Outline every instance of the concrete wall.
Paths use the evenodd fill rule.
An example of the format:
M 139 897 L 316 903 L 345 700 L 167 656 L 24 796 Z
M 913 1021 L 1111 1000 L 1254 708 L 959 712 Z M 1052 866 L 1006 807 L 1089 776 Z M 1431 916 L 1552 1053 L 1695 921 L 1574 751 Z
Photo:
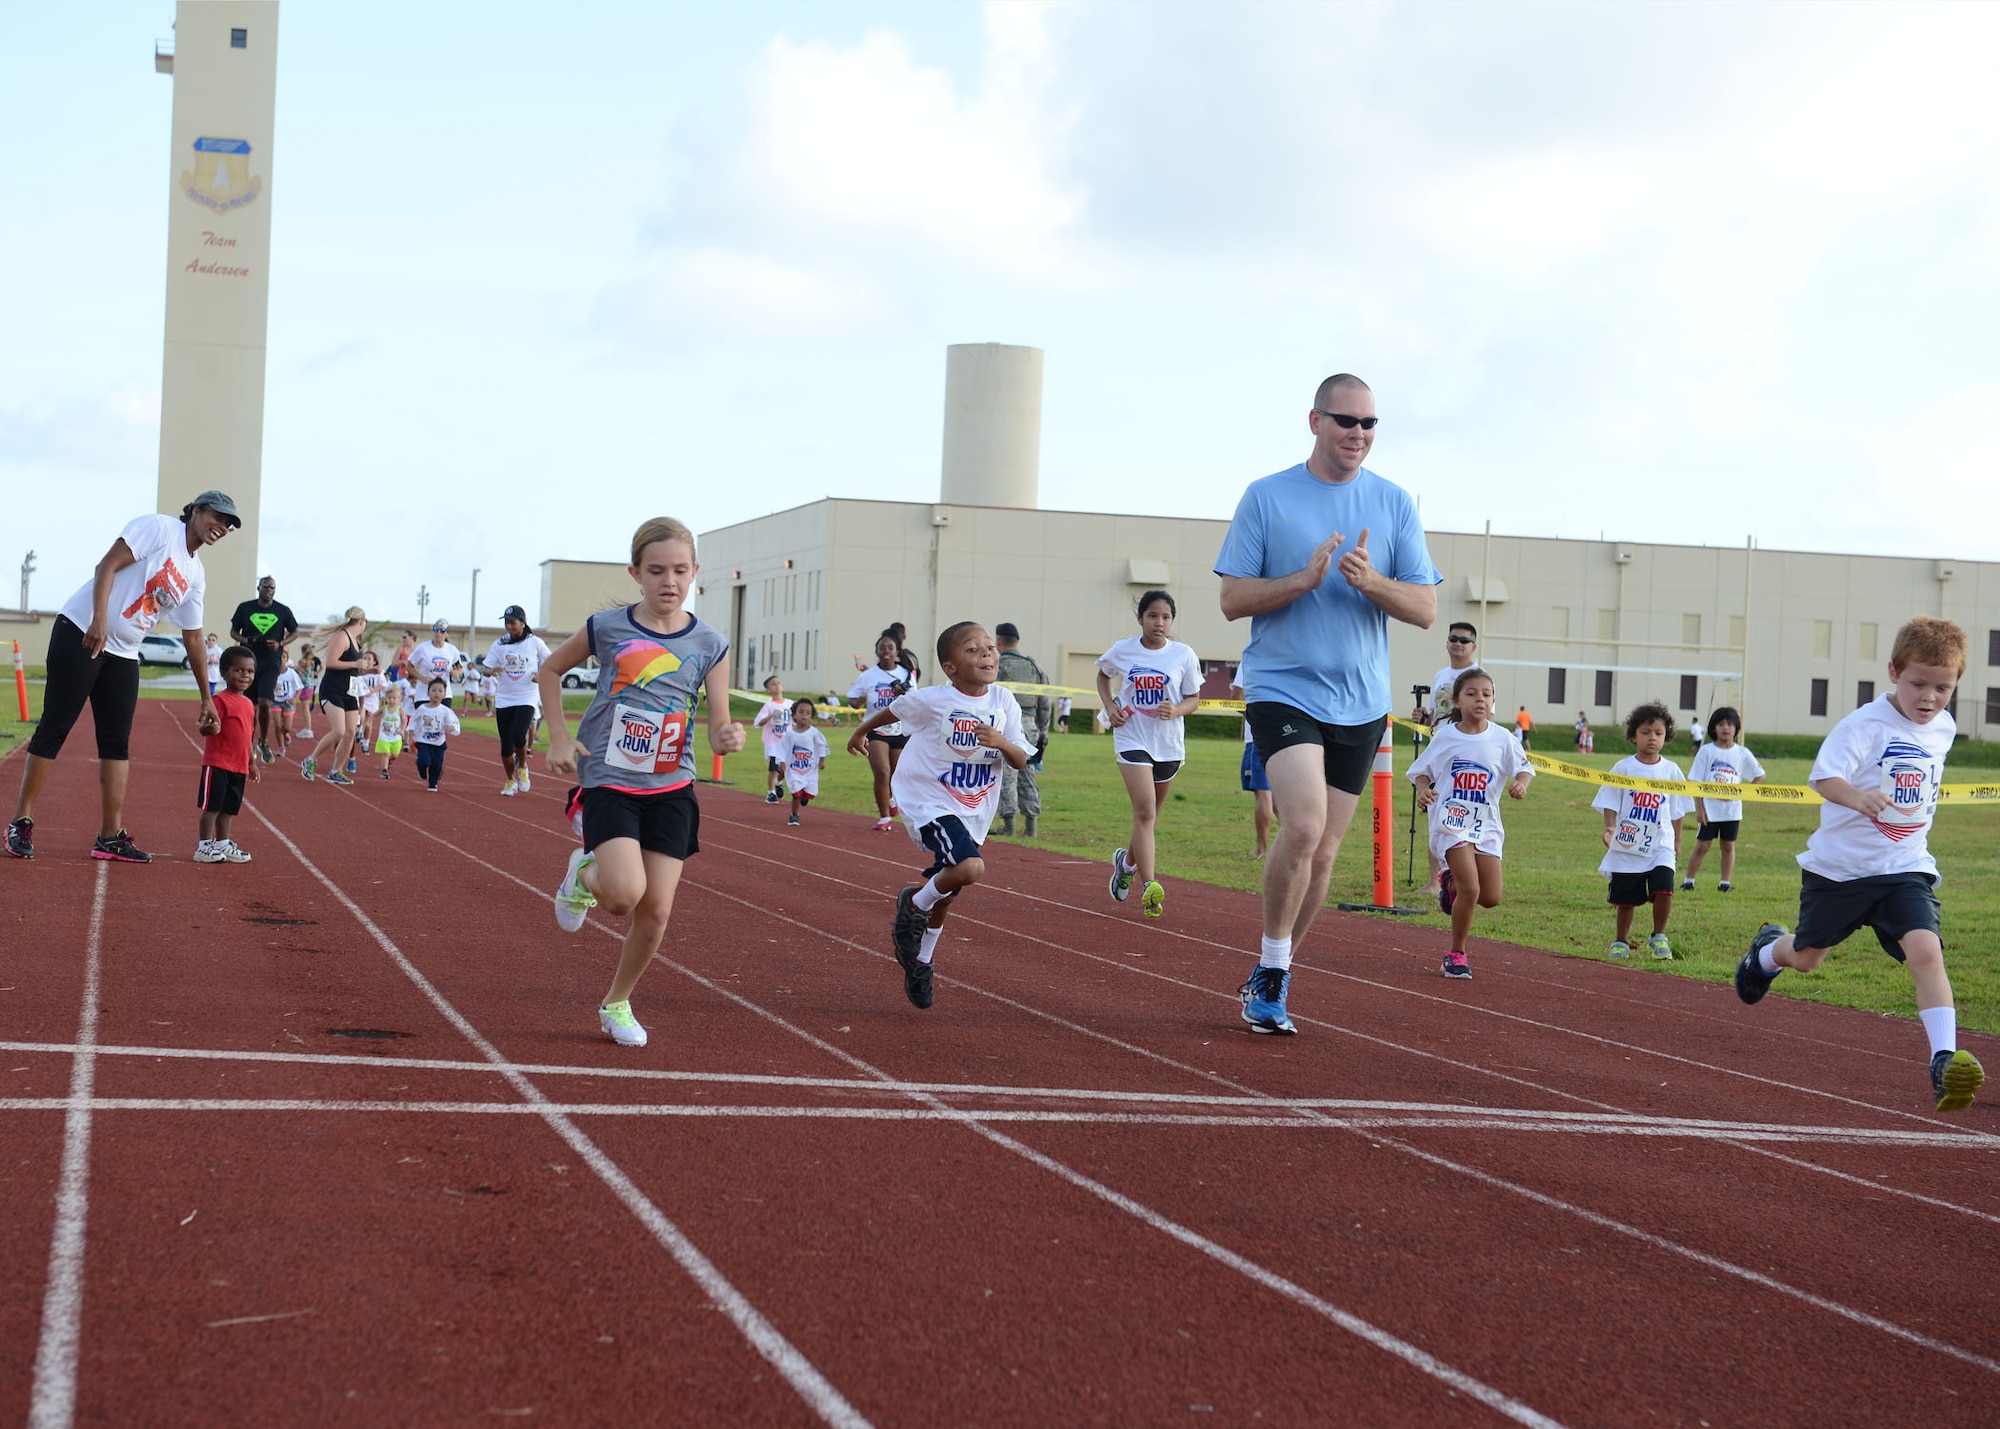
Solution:
M 547 560 L 541 563 L 540 609 L 534 628 L 553 646 L 552 631 L 566 634 L 580 628 L 590 614 L 603 609 L 634 603 L 639 594 L 625 563 Z
M 1988 688 L 2000 689 L 2000 669 L 1987 664 L 1990 631 L 2000 630 L 2000 563 L 1955 562 L 1942 583 L 1933 560 L 1759 550 L 1750 557 L 1751 588 L 1746 619 L 1744 550 L 1498 536 L 1430 532 L 1431 553 L 1446 577 L 1431 631 L 1391 623 L 1392 676 L 1400 704 L 1444 662 L 1445 624 L 1461 617 L 1482 625 L 1481 656 L 1495 674 L 1506 711 L 1525 703 L 1538 722 L 1566 727 L 1582 708 L 1598 723 L 1619 722 L 1634 704 L 1659 697 L 1683 720 L 1723 702 L 1741 707 L 1752 730 L 1822 734 L 1858 703 L 1858 683 L 1871 680 L 1880 694 L 1895 629 L 1913 613 L 1943 613 L 1967 628 L 1972 648 L 1956 714 L 1965 735 L 2000 737 L 1985 708 Z M 1234 660 L 1249 637 L 1248 622 L 1223 622 L 1212 564 L 1227 522 L 957 505 L 827 500 L 702 535 L 703 614 L 738 642 L 737 682 L 778 669 L 791 691 L 845 690 L 880 629 L 899 618 L 930 674 L 938 625 L 962 619 L 1019 625 L 1024 646 L 1058 682 L 1090 689 L 1095 656 L 1135 629 L 1131 602 L 1147 584 L 1169 588 L 1182 608 L 1175 633 L 1208 661 Z M 1564 699 L 1549 700 L 1549 669 L 1567 670 Z M 1826 713 L 1810 713 L 1813 680 L 1827 681 Z M 1596 671 L 1612 671 L 1609 702 L 1596 700 Z M 1693 709 L 1682 706 L 1682 675 L 1695 677 Z M 739 589 L 742 628 L 730 629 Z M 1481 620 L 1481 579 L 1489 598 Z M 1863 653 L 1872 625 L 1874 655 Z

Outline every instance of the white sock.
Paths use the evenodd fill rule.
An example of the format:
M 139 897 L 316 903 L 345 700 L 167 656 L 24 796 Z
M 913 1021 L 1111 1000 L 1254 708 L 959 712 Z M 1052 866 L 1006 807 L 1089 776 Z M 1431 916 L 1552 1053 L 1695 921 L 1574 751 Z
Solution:
M 1920 1009 L 1919 1015 L 1929 1040 L 1931 1053 L 1934 1058 L 1938 1052 L 1956 1052 L 1956 1020 L 1954 1006 Z
M 935 876 L 914 894 L 912 900 L 915 907 L 921 911 L 930 912 L 945 894 L 939 889 Z
M 1277 939 L 1262 936 L 1259 966 L 1289 969 L 1292 962 L 1292 941 L 1289 937 Z
M 918 957 L 919 963 L 928 964 L 932 962 L 936 946 L 941 937 L 942 927 L 926 929 L 921 942 Z
M 1768 977 L 1774 977 L 1784 969 L 1774 960 L 1774 950 L 1777 939 L 1773 938 L 1758 950 L 1758 967 Z

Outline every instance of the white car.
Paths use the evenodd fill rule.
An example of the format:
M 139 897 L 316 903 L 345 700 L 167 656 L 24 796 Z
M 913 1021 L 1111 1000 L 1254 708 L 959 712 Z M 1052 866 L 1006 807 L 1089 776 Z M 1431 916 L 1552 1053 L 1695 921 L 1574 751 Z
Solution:
M 562 688 L 572 690 L 587 688 L 596 689 L 600 670 L 595 665 L 575 668 L 561 675 L 560 683 Z
M 173 667 L 188 668 L 188 660 L 185 647 L 181 640 L 167 636 L 150 634 L 142 637 L 136 657 L 140 665 L 164 665 Z

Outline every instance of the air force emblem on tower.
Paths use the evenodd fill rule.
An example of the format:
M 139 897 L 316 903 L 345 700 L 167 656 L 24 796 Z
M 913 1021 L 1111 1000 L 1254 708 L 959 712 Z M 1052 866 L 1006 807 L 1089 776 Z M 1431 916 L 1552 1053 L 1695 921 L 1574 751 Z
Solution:
M 194 141 L 194 166 L 180 173 L 180 186 L 190 199 L 219 213 L 231 212 L 255 200 L 262 193 L 263 179 L 249 172 L 251 146 L 247 140 L 201 136 Z

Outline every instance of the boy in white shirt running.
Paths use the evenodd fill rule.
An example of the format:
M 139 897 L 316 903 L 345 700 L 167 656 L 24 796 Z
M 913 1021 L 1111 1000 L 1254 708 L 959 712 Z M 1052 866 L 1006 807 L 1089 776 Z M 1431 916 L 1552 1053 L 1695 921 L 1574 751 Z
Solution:
M 1763 768 L 1748 748 L 1736 742 L 1742 726 L 1738 710 L 1725 706 L 1714 710 L 1709 721 L 1709 742 L 1698 741 L 1688 778 L 1695 783 L 1763 783 L 1766 776 Z M 1681 885 L 1682 891 L 1694 890 L 1696 876 L 1714 840 L 1721 839 L 1719 893 L 1731 892 L 1743 806 L 1742 800 L 1720 800 L 1696 796 L 1697 838 Z
M 1012 692 L 998 685 L 999 650 L 992 636 L 976 622 L 958 622 L 939 635 L 936 649 L 947 684 L 907 691 L 867 717 L 848 740 L 848 752 L 866 757 L 870 731 L 898 723 L 909 737 L 892 777 L 893 793 L 912 838 L 933 857 L 921 886 L 904 887 L 899 894 L 891 931 L 896 959 L 903 969 L 906 995 L 918 1009 L 930 1008 L 934 996 L 932 960 L 951 901 L 984 875 L 981 847 L 995 817 L 1002 761 L 1018 770 L 1034 755 L 1024 736 L 1020 706 Z
M 1604 814 L 1603 842 L 1607 851 L 1598 871 L 1609 879 L 1608 901 L 1616 907 L 1616 937 L 1608 951 L 1612 958 L 1630 957 L 1629 935 L 1637 907 L 1651 904 L 1653 931 L 1647 943 L 1654 958 L 1671 959 L 1673 955 L 1665 930 L 1670 917 L 1681 820 L 1695 808 L 1692 798 L 1660 791 L 1601 787 L 1592 804 Z M 1674 729 L 1674 719 L 1663 703 L 1654 700 L 1632 710 L 1624 729 L 1636 752 L 1613 766 L 1612 773 L 1650 780 L 1684 781 L 1679 765 L 1660 756 Z
M 783 802 L 779 787 L 785 776 L 785 752 L 787 727 L 790 722 L 790 702 L 783 699 L 781 678 L 773 674 L 764 681 L 766 699 L 753 717 L 753 725 L 760 730 L 762 746 L 767 762 L 767 781 L 766 802 L 773 804 Z
M 408 722 L 411 741 L 414 745 L 418 774 L 426 780 L 430 792 L 437 792 L 447 750 L 447 736 L 462 733 L 460 721 L 445 700 L 448 685 L 445 679 L 435 676 L 428 684 L 429 702 L 411 711 Z
M 1736 991 L 1746 1005 L 1759 1002 L 1783 969 L 1811 972 L 1848 936 L 1867 927 L 1887 954 L 1908 966 L 1930 1053 L 1929 1074 L 1936 1110 L 1949 1111 L 1967 1108 L 1984 1080 L 1983 1068 L 1971 1052 L 1957 1047 L 1954 996 L 1944 967 L 1937 865 L 1926 844 L 1938 800 L 1946 757 L 1957 731 L 1948 705 L 1968 659 L 1965 630 L 1949 620 L 1919 615 L 1897 633 L 1888 667 L 1891 690 L 1842 719 L 1822 744 L 1809 780 L 1824 800 L 1818 827 L 1797 859 L 1803 870 L 1797 931 L 1788 933 L 1780 924 L 1763 924 L 1735 972 Z
M 779 747 L 785 782 L 791 798 L 792 808 L 787 823 L 791 826 L 800 826 L 800 813 L 819 793 L 819 777 L 830 751 L 825 735 L 812 725 L 817 706 L 807 697 L 790 703 L 789 722 L 781 731 Z

